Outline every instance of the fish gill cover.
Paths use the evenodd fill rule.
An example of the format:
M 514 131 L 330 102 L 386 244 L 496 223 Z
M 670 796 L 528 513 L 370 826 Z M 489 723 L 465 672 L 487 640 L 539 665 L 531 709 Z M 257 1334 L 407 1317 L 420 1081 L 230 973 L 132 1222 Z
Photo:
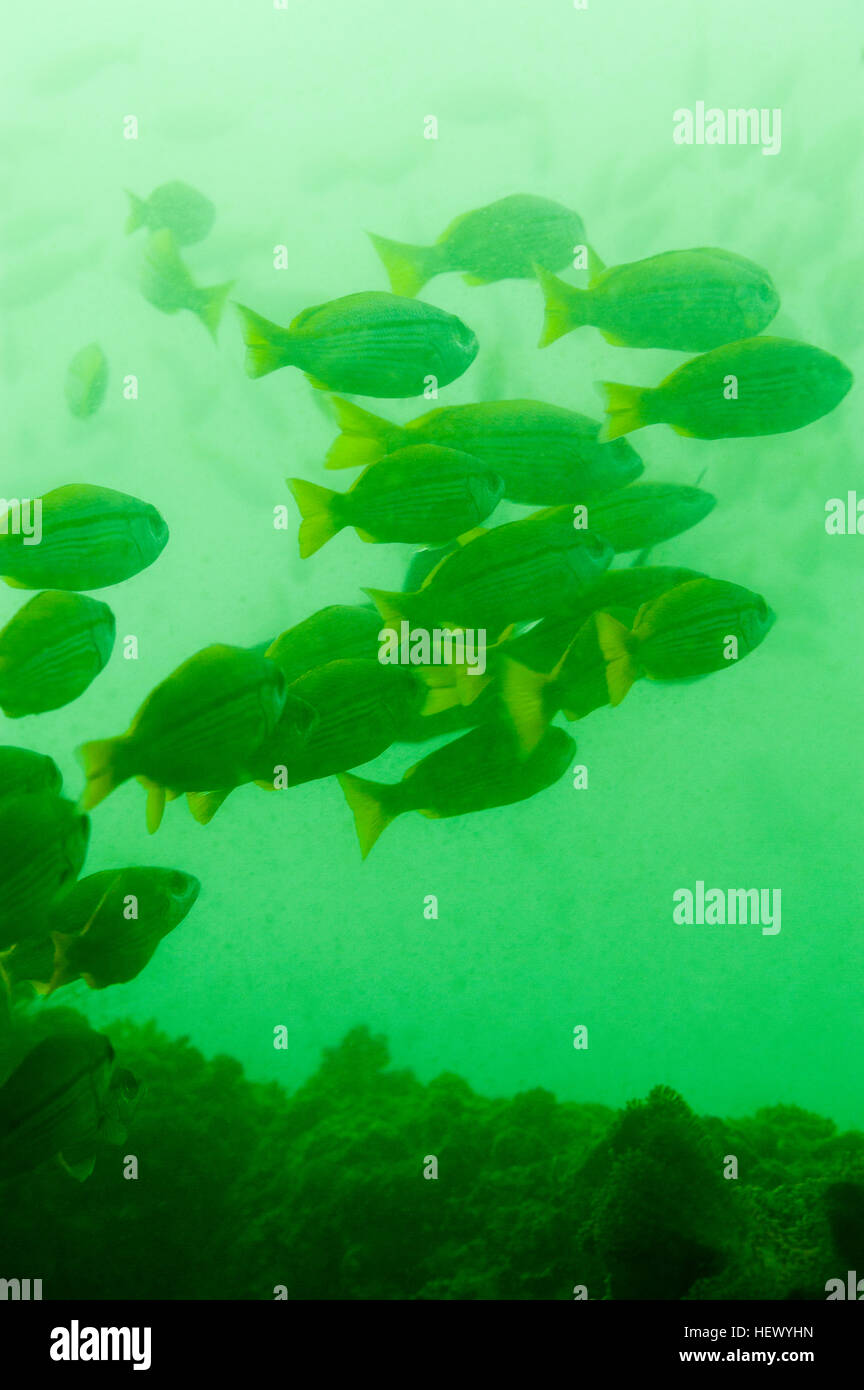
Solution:
M 802 17 L 786 13 L 767 73 L 750 69 L 765 106 L 737 109 L 741 33 L 777 35 L 770 5 L 734 3 L 694 35 L 682 0 L 647 18 L 642 6 L 496 7 L 503 54 L 452 50 L 463 15 L 447 0 L 431 35 L 418 15 L 395 26 L 423 37 L 413 61 L 386 36 L 387 98 L 360 76 L 382 39 L 351 10 L 352 42 L 334 56 L 325 14 L 215 10 L 203 35 L 162 6 L 178 55 L 164 55 L 157 4 L 138 38 L 85 45 L 68 15 L 44 52 L 23 14 L 17 99 L 0 162 L 9 210 L 0 221 L 1 375 L 9 440 L 0 507 L 0 712 L 0 1180 L 4 1260 L 41 1267 L 55 1297 L 527 1299 L 824 1299 L 829 1280 L 862 1263 L 863 1113 L 851 1063 L 861 1028 L 848 965 L 857 843 L 855 745 L 859 504 L 855 490 L 861 295 L 852 213 L 862 157 L 838 100 L 853 78 L 821 35 L 806 73 L 787 66 L 805 38 Z M 543 81 L 510 70 L 527 41 L 546 58 Z M 236 53 L 254 54 L 255 100 L 239 82 Z M 702 99 L 710 49 L 717 106 Z M 390 1071 L 384 1033 L 411 1070 Z

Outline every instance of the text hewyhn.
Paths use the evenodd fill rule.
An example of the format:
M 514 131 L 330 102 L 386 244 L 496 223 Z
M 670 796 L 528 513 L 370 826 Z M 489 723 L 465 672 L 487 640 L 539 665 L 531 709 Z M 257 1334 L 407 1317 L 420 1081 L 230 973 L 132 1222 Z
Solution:
M 132 1361 L 134 1370 L 149 1370 L 151 1363 L 151 1328 L 146 1328 L 80 1326 L 78 1320 L 73 1319 L 69 1328 L 58 1326 L 51 1330 L 50 1359 L 57 1361 Z
M 673 891 L 673 923 L 685 925 L 762 925 L 762 935 L 774 935 L 781 931 L 781 889 L 733 889 L 705 888 L 704 881 L 697 881 L 694 892 L 685 888 Z
M 399 632 L 392 628 L 384 628 L 378 633 L 379 647 L 378 659 L 383 664 L 420 665 L 464 665 L 469 675 L 483 675 L 486 668 L 486 629 L 460 629 L 412 629 L 407 621 L 401 621 Z
M 25 545 L 35 545 L 40 543 L 42 538 L 42 499 L 6 499 L 0 498 L 0 535 L 23 535 Z
M 755 108 L 706 108 L 704 101 L 698 101 L 694 109 L 680 108 L 673 113 L 673 141 L 679 145 L 762 145 L 762 155 L 777 155 L 781 147 L 781 109 Z

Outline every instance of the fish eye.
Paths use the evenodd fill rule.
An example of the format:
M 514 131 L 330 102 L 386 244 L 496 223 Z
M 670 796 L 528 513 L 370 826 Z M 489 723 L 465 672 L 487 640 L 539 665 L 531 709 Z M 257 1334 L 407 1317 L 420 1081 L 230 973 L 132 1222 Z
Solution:
M 181 871 L 174 871 L 171 876 L 170 885 L 171 890 L 174 894 L 179 895 L 184 894 L 188 883 L 186 877 Z

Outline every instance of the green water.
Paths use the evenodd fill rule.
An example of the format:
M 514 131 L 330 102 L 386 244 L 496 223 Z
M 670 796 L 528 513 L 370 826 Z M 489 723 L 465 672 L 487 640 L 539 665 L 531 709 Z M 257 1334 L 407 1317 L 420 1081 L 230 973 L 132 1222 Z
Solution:
M 459 213 L 515 191 L 544 194 L 579 210 L 594 246 L 610 265 L 682 246 L 721 245 L 768 267 L 783 302 L 770 331 L 833 351 L 861 376 L 861 14 L 845 0 L 816 15 L 809 5 L 747 0 L 695 10 L 693 4 L 456 2 L 422 9 L 389 3 L 268 6 L 41 7 L 15 16 L 7 54 L 0 176 L 3 495 L 34 496 L 71 481 L 113 486 L 157 505 L 172 535 L 156 565 L 103 597 L 117 612 L 118 646 L 107 670 L 73 706 L 3 726 L 2 738 L 54 755 L 74 796 L 83 782 L 73 751 L 85 740 L 121 732 L 148 691 L 193 652 L 214 641 L 249 644 L 272 637 L 324 604 L 360 602 L 360 585 L 399 589 L 411 548 L 364 545 L 349 531 L 301 562 L 295 532 L 273 529 L 287 474 L 329 482 L 321 462 L 336 432 L 320 397 L 296 371 L 247 380 L 239 324 L 229 307 L 215 347 L 192 315 L 160 315 L 138 291 L 143 236 L 124 238 L 125 193 L 184 178 L 216 203 L 214 232 L 185 256 L 199 284 L 235 279 L 234 297 L 283 324 L 308 304 L 388 283 L 364 231 L 428 243 Z M 95 994 L 79 983 L 59 995 L 100 1026 L 125 1014 L 242 1060 L 249 1077 L 299 1084 L 352 1025 L 366 1022 L 423 1081 L 450 1070 L 491 1096 L 542 1086 L 565 1098 L 616 1105 L 667 1082 L 701 1113 L 740 1114 L 781 1100 L 862 1125 L 860 869 L 861 537 L 826 535 L 824 503 L 860 485 L 861 394 L 854 390 L 835 413 L 792 435 L 704 443 L 656 426 L 633 437 L 652 481 L 704 482 L 719 504 L 697 528 L 656 548 L 651 561 L 703 570 L 762 592 L 779 617 L 765 644 L 739 668 L 694 685 L 660 688 L 643 681 L 620 708 L 599 710 L 574 730 L 590 786 L 575 791 L 569 777 L 530 802 L 455 821 L 402 817 L 362 863 L 350 814 L 335 779 L 271 795 L 245 787 L 204 830 L 177 803 L 148 839 L 142 789 L 132 781 L 95 810 L 87 872 L 137 862 L 181 868 L 202 879 L 200 902 L 134 983 Z M 477 290 L 450 275 L 429 283 L 422 297 L 464 318 L 482 345 L 474 366 L 441 393 L 438 404 L 530 396 L 600 417 L 596 379 L 657 383 L 682 355 L 616 348 L 587 328 L 540 352 L 541 300 L 536 284 L 510 281 Z M 782 108 L 782 150 L 674 145 L 673 111 L 697 104 Z M 672 924 L 672 893 L 695 884 L 782 891 L 782 931 Z M 75 351 L 96 340 L 109 358 L 108 397 L 92 420 L 72 420 L 63 401 L 64 369 Z M 419 756 L 402 745 L 369 770 L 391 780 Z M 381 401 L 381 414 L 406 422 L 429 405 Z M 0 594 L 0 623 L 14 613 L 20 597 Z M 123 660 L 125 636 L 138 637 L 139 659 Z M 438 895 L 438 920 L 423 917 L 426 895 Z M 578 1024 L 588 1026 L 588 1050 L 572 1046 Z M 423 138 L 428 115 L 438 117 L 438 140 Z M 123 398 L 127 376 L 138 378 L 138 400 Z M 128 116 L 138 117 L 138 139 L 123 138 Z M 273 268 L 277 246 L 287 247 L 287 270 Z

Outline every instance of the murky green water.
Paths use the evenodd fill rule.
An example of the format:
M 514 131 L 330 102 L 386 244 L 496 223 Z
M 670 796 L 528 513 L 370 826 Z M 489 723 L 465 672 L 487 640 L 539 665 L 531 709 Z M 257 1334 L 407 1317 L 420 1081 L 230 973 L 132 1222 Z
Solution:
M 771 332 L 832 350 L 861 375 L 860 18 L 850 0 L 837 0 L 823 22 L 806 6 L 738 0 L 717 9 L 592 1 L 589 6 L 444 1 L 430 12 L 396 4 L 151 6 L 146 10 L 44 7 L 15 19 L 0 158 L 4 496 L 33 496 L 70 481 L 102 484 L 146 498 L 168 519 L 172 540 L 154 567 L 110 592 L 120 641 L 108 669 L 78 702 L 55 713 L 4 724 L 1 737 L 54 755 L 74 795 L 82 781 L 73 751 L 85 740 L 121 732 L 147 692 L 191 653 L 211 642 L 258 643 L 328 603 L 360 601 L 360 585 L 399 589 L 410 547 L 364 545 L 349 531 L 301 562 L 294 532 L 273 529 L 287 474 L 329 481 L 320 464 L 335 432 L 320 398 L 297 371 L 247 380 L 238 321 L 228 309 L 215 347 L 192 315 L 162 316 L 138 292 L 142 237 L 125 237 L 126 195 L 178 177 L 205 191 L 219 210 L 212 235 L 186 253 L 199 284 L 235 279 L 234 296 L 281 323 L 318 301 L 388 283 L 364 231 L 427 243 L 457 214 L 514 191 L 541 193 L 580 210 L 591 242 L 610 265 L 681 246 L 722 245 L 769 268 L 783 301 Z M 351 817 L 335 779 L 268 796 L 246 787 L 202 830 L 178 802 L 148 839 L 140 787 L 130 782 L 94 811 L 88 871 L 134 862 L 185 868 L 203 881 L 199 904 L 135 983 L 96 994 L 77 984 L 62 995 L 99 1025 L 125 1013 L 239 1058 L 251 1077 L 297 1085 L 350 1026 L 362 1022 L 388 1036 L 394 1058 L 424 1079 L 454 1070 L 485 1094 L 545 1086 L 561 1097 L 617 1104 L 668 1082 L 700 1112 L 733 1114 L 785 1100 L 852 1124 L 864 1122 L 858 1063 L 862 1040 L 860 896 L 861 537 L 826 535 L 825 502 L 860 485 L 861 400 L 855 390 L 835 413 L 795 434 L 704 443 L 658 427 L 634 436 L 650 479 L 704 483 L 719 504 L 700 526 L 656 548 L 651 562 L 688 565 L 762 592 L 779 617 L 765 645 L 738 669 L 691 686 L 638 686 L 620 708 L 599 710 L 575 730 L 589 789 L 563 781 L 531 802 L 456 821 L 403 817 L 361 863 Z M 536 284 L 510 281 L 477 290 L 451 275 L 432 281 L 423 297 L 465 319 L 482 344 L 476 361 L 438 403 L 530 396 L 600 417 L 596 379 L 655 383 L 683 359 L 679 354 L 614 348 L 588 328 L 538 352 L 542 309 Z M 699 103 L 782 109 L 781 149 L 674 144 L 673 111 Z M 697 883 L 782 891 L 782 929 L 674 925 L 672 893 Z M 62 383 L 72 353 L 96 340 L 111 368 L 104 407 L 85 423 L 67 414 Z M 397 777 L 418 755 L 404 746 L 383 756 L 371 774 Z M 381 412 L 405 422 L 423 402 L 380 402 Z M 19 604 L 11 589 L 0 602 L 3 623 Z M 138 637 L 138 660 L 123 659 L 125 636 Z M 423 917 L 426 895 L 438 896 L 438 920 Z M 588 1026 L 588 1050 L 573 1049 L 578 1024 Z M 288 1050 L 272 1046 L 277 1026 L 288 1029 Z

